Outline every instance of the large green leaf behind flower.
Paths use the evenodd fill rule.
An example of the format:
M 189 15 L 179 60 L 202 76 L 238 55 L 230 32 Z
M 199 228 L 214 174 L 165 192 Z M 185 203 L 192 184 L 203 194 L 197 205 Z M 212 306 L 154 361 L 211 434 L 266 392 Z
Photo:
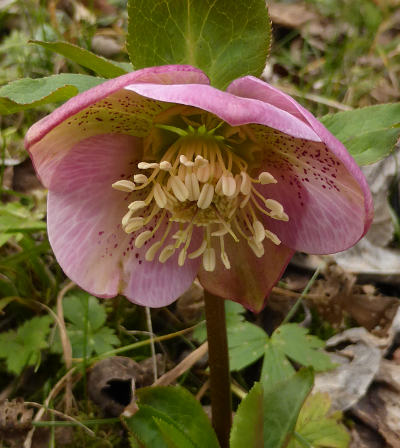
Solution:
M 127 47 L 133 66 L 137 68 L 170 64 L 187 64 L 200 68 L 210 77 L 212 85 L 223 89 L 233 80 L 241 76 L 249 75 L 260 76 L 264 68 L 270 45 L 271 27 L 265 0 L 249 0 L 243 1 L 214 0 L 128 0 L 129 21 Z

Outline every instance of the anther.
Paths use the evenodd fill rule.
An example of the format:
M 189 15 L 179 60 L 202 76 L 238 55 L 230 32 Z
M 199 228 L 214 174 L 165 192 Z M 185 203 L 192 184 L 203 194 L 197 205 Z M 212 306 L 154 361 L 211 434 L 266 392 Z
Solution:
M 249 176 L 246 172 L 242 171 L 241 172 L 242 181 L 241 183 L 240 190 L 243 195 L 249 195 L 251 191 L 251 180 Z
M 261 243 L 264 239 L 266 237 L 265 230 L 263 225 L 259 220 L 255 220 L 252 224 L 254 232 L 254 239 L 257 243 Z
M 273 175 L 268 172 L 263 172 L 259 174 L 258 178 L 259 182 L 263 185 L 270 184 L 276 184 L 277 182 Z
M 214 194 L 214 188 L 212 184 L 207 183 L 203 185 L 199 198 L 197 202 L 197 206 L 201 209 L 205 209 L 209 207 L 212 201 Z
M 175 176 L 171 176 L 171 187 L 174 194 L 177 199 L 181 202 L 183 202 L 187 200 L 189 195 L 189 192 L 187 188 L 183 182 L 179 177 Z
M 135 183 L 128 180 L 120 180 L 112 184 L 112 188 L 113 188 L 116 190 L 126 192 L 132 192 L 135 188 Z
M 160 166 L 160 169 L 164 171 L 169 171 L 172 167 L 171 163 L 168 161 L 162 161 L 159 166 Z
M 162 246 L 163 242 L 161 241 L 157 241 L 159 242 L 154 243 L 147 251 L 145 255 L 145 260 L 148 261 L 153 261 L 156 254 L 159 249 Z
M 166 262 L 174 253 L 176 249 L 174 245 L 168 245 L 164 247 L 159 256 L 159 261 L 162 263 Z
M 130 219 L 124 228 L 124 231 L 129 234 L 138 230 L 143 227 L 144 223 L 144 218 L 142 217 L 135 217 Z
M 254 240 L 255 239 L 250 238 L 248 241 L 248 243 L 250 247 L 254 253 L 258 258 L 262 257 L 264 254 L 264 247 L 262 243 L 259 243 Z
M 132 211 L 133 212 L 135 212 L 146 207 L 147 205 L 145 201 L 134 201 L 128 205 L 128 209 Z
M 277 235 L 270 231 L 266 229 L 265 230 L 265 236 L 273 242 L 274 244 L 279 245 L 281 244 L 281 240 L 279 239 Z
M 143 247 L 143 246 L 145 243 L 147 241 L 152 237 L 153 233 L 152 231 L 148 230 L 146 230 L 137 236 L 135 240 L 135 247 L 139 248 Z
M 134 182 L 141 184 L 143 184 L 147 182 L 148 180 L 147 176 L 143 174 L 135 174 L 134 177 Z
M 180 158 L 180 163 L 187 167 L 192 167 L 194 166 L 194 162 L 188 160 L 188 159 L 185 155 L 181 155 Z
M 206 271 L 211 272 L 215 270 L 216 261 L 215 252 L 214 248 L 210 247 L 206 248 L 203 254 L 203 266 Z
M 138 164 L 138 168 L 143 170 L 150 169 L 159 168 L 159 164 L 157 163 L 151 163 L 143 162 L 139 162 Z
M 154 186 L 153 191 L 154 195 L 154 199 L 159 208 L 163 208 L 166 206 L 167 202 L 167 197 L 165 193 L 160 184 L 156 183 Z
M 200 189 L 198 180 L 195 174 L 193 173 L 187 173 L 185 177 L 185 185 L 188 190 L 189 194 L 188 199 L 191 201 L 197 201 L 199 197 L 200 193 Z
M 228 197 L 230 197 L 234 195 L 236 190 L 236 184 L 235 179 L 231 176 L 233 175 L 224 175 L 221 177 L 222 181 L 222 190 L 224 195 Z
M 265 202 L 266 207 L 270 209 L 272 213 L 271 212 L 271 217 L 275 219 L 283 220 L 284 221 L 288 221 L 289 217 L 288 216 L 284 211 L 283 206 L 277 201 L 273 199 L 266 199 Z
M 205 240 L 203 240 L 201 245 L 200 245 L 198 249 L 188 255 L 189 260 L 190 259 L 194 259 L 197 258 L 203 254 L 207 246 L 207 241 Z

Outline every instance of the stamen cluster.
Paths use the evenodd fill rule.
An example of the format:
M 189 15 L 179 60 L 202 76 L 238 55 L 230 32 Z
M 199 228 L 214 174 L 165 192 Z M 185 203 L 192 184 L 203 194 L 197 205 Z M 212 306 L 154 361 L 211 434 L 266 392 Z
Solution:
M 240 151 L 235 150 L 232 128 L 224 134 L 216 135 L 216 131 L 227 124 L 220 123 L 210 131 L 204 124 L 195 125 L 192 121 L 186 129 L 167 125 L 156 125 L 159 129 L 179 135 L 176 141 L 164 151 L 157 161 L 151 160 L 138 163 L 138 172 L 129 180 L 124 179 L 113 183 L 112 188 L 137 196 L 139 191 L 145 193 L 142 200 L 135 200 L 129 204 L 128 211 L 122 219 L 122 227 L 127 234 L 135 233 L 135 247 L 141 248 L 155 236 L 161 227 L 160 238 L 146 250 L 145 259 L 152 262 L 158 253 L 159 262 L 164 263 L 179 250 L 178 265 L 183 266 L 187 258 L 192 259 L 202 256 L 204 269 L 208 271 L 214 271 L 216 264 L 215 239 L 219 240 L 219 256 L 226 269 L 230 269 L 231 264 L 225 249 L 225 237 L 233 238 L 236 242 L 243 238 L 257 257 L 264 256 L 264 239 L 268 237 L 275 245 L 280 245 L 280 239 L 274 233 L 267 229 L 259 218 L 260 213 L 277 220 L 288 221 L 288 217 L 280 203 L 273 199 L 266 198 L 255 188 L 256 184 L 276 184 L 277 180 L 268 172 L 264 171 L 255 178 L 248 173 L 256 168 L 250 165 Z M 188 253 L 195 226 L 204 228 L 203 239 L 198 249 Z M 179 224 L 180 229 L 172 235 L 173 243 L 165 244 L 174 222 Z M 149 138 L 149 146 L 155 143 Z

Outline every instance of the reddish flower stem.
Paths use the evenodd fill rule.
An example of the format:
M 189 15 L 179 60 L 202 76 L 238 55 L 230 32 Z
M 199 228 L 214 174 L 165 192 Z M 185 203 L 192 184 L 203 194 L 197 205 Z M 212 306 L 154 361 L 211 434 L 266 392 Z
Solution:
M 229 438 L 232 421 L 229 363 L 225 315 L 224 300 L 205 291 L 205 309 L 207 330 L 210 374 L 210 384 L 212 415 L 212 424 L 217 435 L 221 448 L 229 448 Z

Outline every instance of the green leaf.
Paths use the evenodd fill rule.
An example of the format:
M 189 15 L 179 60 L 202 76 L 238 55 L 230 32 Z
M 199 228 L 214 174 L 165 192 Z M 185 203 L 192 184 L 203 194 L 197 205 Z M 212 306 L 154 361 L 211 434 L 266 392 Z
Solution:
M 263 362 L 262 370 L 260 380 L 266 389 L 267 388 L 283 380 L 290 378 L 295 372 L 295 370 L 287 358 L 284 352 L 279 348 L 275 346 L 271 343 L 266 344 L 265 352 Z
M 163 438 L 169 448 L 196 448 L 196 447 L 185 434 L 182 430 L 173 425 L 166 422 L 165 420 L 154 418 L 155 421 L 161 432 Z
M 84 67 L 91 70 L 100 76 L 106 78 L 112 78 L 120 76 L 127 73 L 127 71 L 113 61 L 104 58 L 76 45 L 66 42 L 47 42 L 35 40 L 30 42 L 41 46 L 62 55 Z
M 297 434 L 315 448 L 346 448 L 349 446 L 350 436 L 340 421 L 342 417 L 340 411 L 329 415 L 329 411 L 331 404 L 329 394 L 317 393 L 308 397 L 301 410 L 295 428 Z M 302 445 L 293 437 L 287 448 L 302 448 Z
M 233 80 L 241 76 L 249 75 L 260 76 L 264 68 L 270 45 L 271 30 L 269 17 L 265 0 L 232 1 L 228 0 L 168 0 L 128 0 L 129 25 L 128 30 L 127 47 L 132 64 L 137 68 L 169 64 L 187 64 L 200 68 L 210 77 L 212 85 L 223 89 Z
M 139 411 L 129 418 L 125 418 L 125 422 L 128 429 L 137 440 L 140 446 L 147 448 L 170 448 L 164 437 L 163 432 L 167 426 L 160 428 L 159 424 L 160 420 L 164 421 L 167 425 L 175 426 L 175 433 L 182 432 L 193 446 L 197 448 L 207 447 L 208 448 L 219 448 L 218 441 L 209 421 L 200 404 L 188 391 L 180 387 L 149 387 L 138 389 L 137 392 Z
M 321 118 L 322 123 L 344 144 L 359 165 L 364 165 L 376 162 L 390 154 L 400 135 L 400 103 L 390 103 L 388 104 L 376 105 L 350 111 L 346 111 L 328 115 Z
M 271 337 L 270 343 L 280 350 L 291 359 L 305 366 L 311 366 L 317 371 L 323 371 L 331 369 L 335 367 L 326 353 L 321 350 L 324 346 L 324 342 L 315 336 L 308 335 L 308 330 L 294 323 L 290 323 L 281 326 L 276 329 Z
M 263 355 L 268 337 L 266 333 L 262 328 L 247 321 L 243 315 L 246 311 L 241 305 L 232 301 L 225 301 L 226 320 L 229 356 L 230 368 L 231 371 L 240 370 L 255 362 Z M 197 327 L 192 336 L 201 343 L 207 338 L 205 324 Z
M 104 305 L 100 304 L 97 298 L 93 297 L 82 291 L 78 291 L 66 296 L 63 300 L 63 304 L 64 316 L 67 321 L 67 331 L 71 344 L 73 353 L 73 357 L 80 358 L 84 356 L 85 352 L 87 357 L 95 353 L 99 355 L 111 350 L 121 342 L 115 334 L 114 329 L 104 326 L 107 316 Z M 53 352 L 60 352 L 61 348 L 60 341 L 56 339 L 56 342 L 52 348 Z
M 27 208 L 18 202 L 11 202 L 0 205 L 0 247 L 8 241 L 12 236 L 16 236 L 18 238 L 22 237 L 21 233 L 26 233 L 35 232 L 46 229 L 46 223 L 40 220 L 34 219 L 34 214 Z
M 292 434 L 302 405 L 313 385 L 313 374 L 312 369 L 306 368 L 299 371 L 291 377 L 274 385 L 269 388 L 264 390 L 264 448 L 280 448 L 284 447 L 286 442 Z
M 104 307 L 99 303 L 98 299 L 82 291 L 77 291 L 76 293 L 70 294 L 63 299 L 64 316 L 79 329 L 85 329 L 85 319 L 86 307 L 87 311 L 88 324 L 91 329 L 95 331 L 104 325 L 107 316 Z
M 242 448 L 246 447 L 251 448 L 264 448 L 263 433 L 263 421 L 264 417 L 263 404 L 263 389 L 260 383 L 256 383 L 240 404 L 234 418 L 230 438 L 230 448 Z
M 21 324 L 16 331 L 12 330 L 5 333 L 0 334 L 0 358 L 6 359 L 7 369 L 18 376 L 26 366 L 36 365 L 40 360 L 41 350 L 49 347 L 47 339 L 53 319 L 49 316 L 42 316 L 40 317 L 35 317 Z
M 24 78 L 10 83 L 0 88 L 0 114 L 9 114 L 28 109 L 34 108 L 38 106 L 50 103 L 65 101 L 80 93 L 104 82 L 105 79 L 86 75 L 76 74 L 60 74 L 38 79 Z

